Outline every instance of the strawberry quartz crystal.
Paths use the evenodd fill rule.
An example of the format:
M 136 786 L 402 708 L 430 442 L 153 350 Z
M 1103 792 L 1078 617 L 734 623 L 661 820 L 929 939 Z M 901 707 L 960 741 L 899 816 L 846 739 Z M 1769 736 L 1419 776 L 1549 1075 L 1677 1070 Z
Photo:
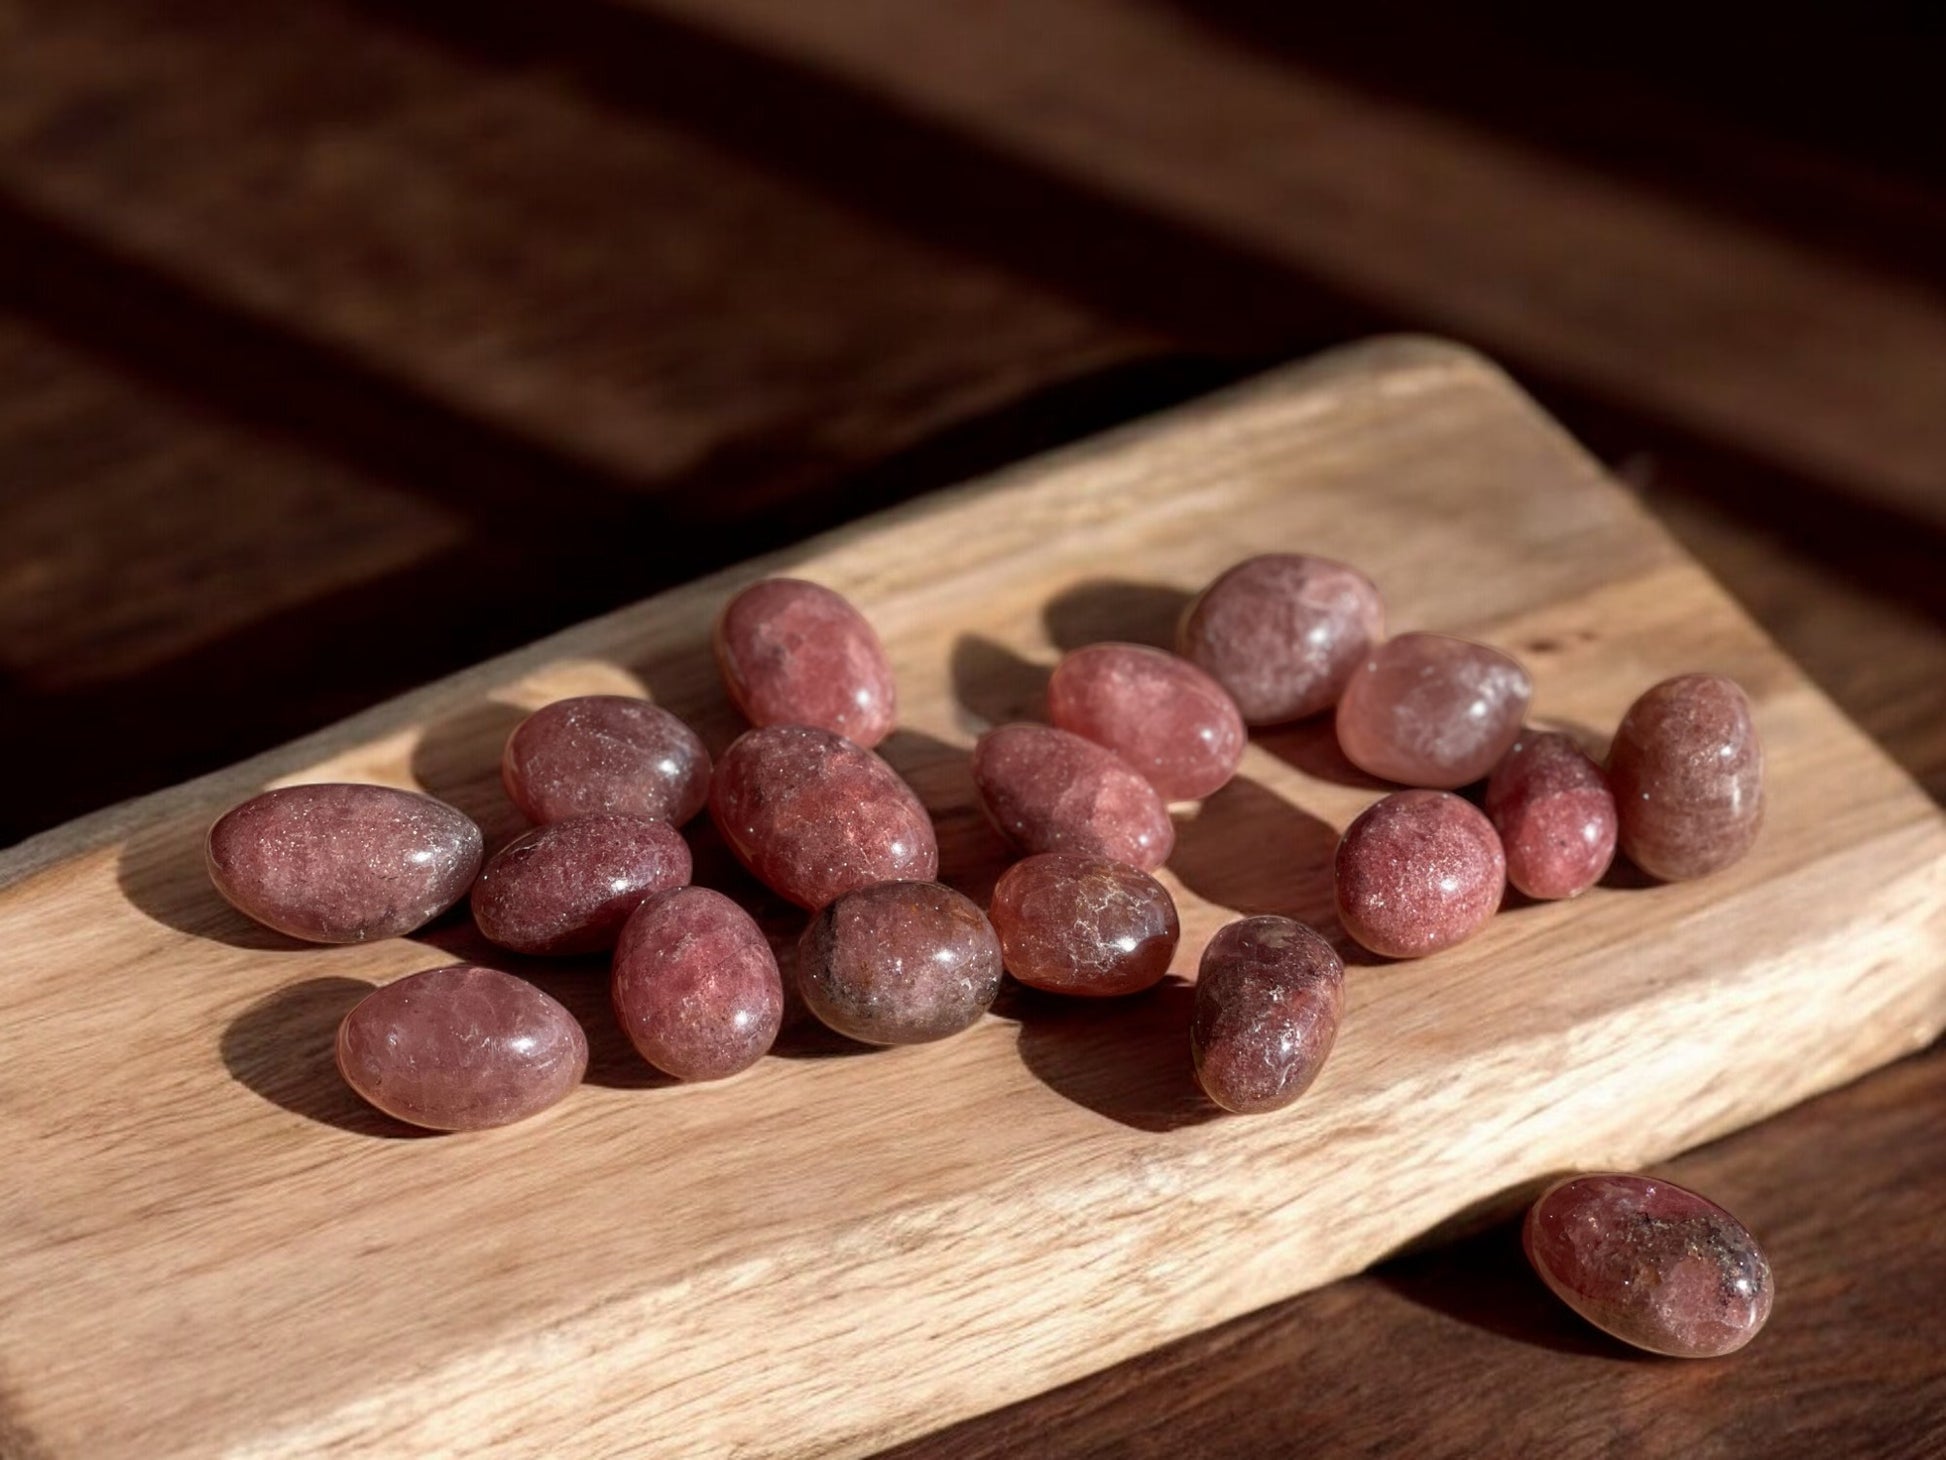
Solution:
M 713 648 L 729 696 L 754 726 L 797 724 L 819 727 L 869 748 L 884 739 L 896 724 L 897 704 L 893 673 L 882 644 L 866 619 L 841 595 L 816 583 L 775 577 L 751 585 L 729 601 L 714 627 Z
M 640 905 L 623 929 L 612 964 L 612 996 L 618 1022 L 644 1060 L 668 1074 L 689 1081 L 719 1080 L 749 1068 L 770 1049 L 782 1025 L 784 991 L 776 958 L 757 923 L 729 897 L 710 889 L 688 886 L 655 894 Z
M 616 814 L 594 814 L 552 823 L 518 836 L 490 860 L 471 891 L 471 910 L 479 933 L 498 946 L 527 955 L 564 956 L 611 949 L 631 913 L 649 895 L 688 883 L 692 868 L 690 851 L 680 834 L 666 822 Z
M 1502 838 L 1509 882 L 1528 896 L 1546 900 L 1572 898 L 1593 885 L 1609 869 L 1617 838 L 1617 807 L 1603 772 L 1566 734 L 1529 730 L 1523 733 L 1492 773 L 1486 791 L 1485 810 Z
M 1136 993 L 1159 982 L 1167 972 L 1181 933 L 1174 901 L 1158 881 L 1126 863 L 1098 857 L 1053 853 L 1028 857 L 1009 868 L 996 885 L 989 914 L 1000 939 L 1006 968 L 1019 982 L 1050 992 L 1096 998 Z
M 1533 692 L 1528 674 L 1516 659 L 1488 646 L 1437 634 L 1408 632 L 1373 649 L 1352 673 L 1337 706 L 1336 727 L 1340 746 L 1351 763 L 1377 777 L 1409 786 L 1452 789 L 1484 778 L 1517 738 Z
M 1499 837 L 1485 815 L 1467 801 L 1448 792 L 1417 790 L 1393 793 L 1371 806 L 1350 825 L 1340 843 L 1335 858 L 1336 904 L 1341 923 L 1354 939 L 1375 953 L 1400 958 L 1423 956 L 1460 943 L 1483 927 L 1500 905 L 1505 887 L 1505 861 Z
M 1192 1055 L 1199 1083 L 1215 1103 L 1235 1113 L 1267 1112 L 1291 1104 L 1316 1080 L 1335 1041 L 1344 1003 L 1344 967 L 1337 953 L 1323 937 L 1303 924 L 1281 916 L 1257 916 L 1226 925 L 1208 943 L 1201 958 L 1191 1032 Z
M 958 1033 L 977 1022 L 997 997 L 1003 972 L 1000 942 L 984 911 L 961 894 L 936 882 L 888 882 L 851 892 L 833 901 L 814 917 L 801 938 L 797 968 L 798 989 L 813 1014 L 837 1032 L 866 1043 L 886 1045 L 929 1042 Z
M 1107 748 L 1056 727 L 1023 723 L 1000 726 L 981 735 L 972 755 L 972 772 L 981 800 L 996 828 L 1027 853 L 1068 852 L 1113 859 L 1147 871 L 1161 866 L 1173 849 L 1176 833 L 1160 795 L 1140 773 Z
M 502 758 L 502 777 L 510 799 L 530 821 L 543 824 L 581 815 L 612 812 L 683 824 L 701 810 L 707 799 L 712 762 L 700 738 L 676 716 L 644 699 L 604 695 L 569 698 L 548 704 L 527 717 L 508 738 Z
M 1056 726 L 1108 747 L 1145 777 L 1164 800 L 1197 799 L 1217 791 L 1234 776 L 1247 743 L 1247 732 L 1237 707 L 1223 687 L 1193 663 L 1160 650 L 1136 644 L 1106 643 L 1087 646 L 1067 654 L 1053 671 L 1048 688 L 1049 715 Z
M 1664 681 L 1644 693 L 1625 714 L 1610 750 L 1607 774 L 1616 799 L 1621 849 L 1644 871 L 1667 882 L 1699 877 L 1732 865 L 1750 849 L 1761 827 L 1764 811 L 1764 756 L 1746 695 L 1734 681 L 1717 675 L 1691 674 Z

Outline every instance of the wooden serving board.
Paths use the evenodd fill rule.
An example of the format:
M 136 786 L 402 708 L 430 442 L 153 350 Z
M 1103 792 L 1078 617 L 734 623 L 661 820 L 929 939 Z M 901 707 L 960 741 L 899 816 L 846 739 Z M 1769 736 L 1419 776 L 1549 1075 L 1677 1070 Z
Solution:
M 860 1452 L 1022 1396 L 1363 1266 L 1435 1229 L 1506 1207 L 1548 1172 L 1647 1162 L 1758 1118 L 1929 1042 L 1946 1022 L 1941 816 L 1609 479 L 1494 368 L 1453 346 L 1405 338 L 1353 348 L 587 624 L 217 775 L 94 816 L 0 854 L 0 997 L 8 1042 L 0 1082 L 0 1453 L 63 1456 Z M 493 840 L 516 827 L 495 779 L 500 740 L 523 711 L 557 695 L 641 685 L 721 747 L 737 732 L 705 647 L 710 618 L 735 585 L 786 570 L 848 593 L 881 629 L 900 675 L 906 725 L 884 748 L 938 818 L 945 878 L 982 895 L 1007 858 L 975 807 L 964 752 L 985 723 L 1031 713 L 1060 646 L 1165 633 L 1187 591 L 1236 558 L 1275 547 L 1355 561 L 1385 589 L 1395 625 L 1475 634 L 1521 653 L 1537 677 L 1536 718 L 1600 734 L 1652 680 L 1695 667 L 1731 673 L 1753 693 L 1770 760 L 1770 824 L 1749 859 L 1707 882 L 1654 887 L 1620 874 L 1573 905 L 1512 906 L 1466 947 L 1414 964 L 1355 963 L 1339 1048 L 1315 1090 L 1278 1117 L 1212 1119 L 1187 1071 L 1187 981 L 1206 935 L 1234 914 L 1280 910 L 1331 927 L 1329 857 L 1337 832 L 1378 793 L 1339 760 L 1325 724 L 1258 736 L 1235 783 L 1182 818 L 1168 880 L 1183 909 L 1182 978 L 1143 998 L 1078 1010 L 1016 996 L 969 1034 L 936 1046 L 854 1053 L 799 1027 L 752 1073 L 719 1086 L 658 1081 L 607 1025 L 603 968 L 521 965 L 590 1022 L 590 1083 L 541 1120 L 481 1136 L 414 1137 L 362 1107 L 337 1081 L 329 1052 L 337 1018 L 370 986 L 474 950 L 459 919 L 412 940 L 336 949 L 297 947 L 230 912 L 203 875 L 201 833 L 219 810 L 268 784 L 350 777 L 426 788 L 480 816 Z M 704 875 L 728 875 L 700 826 Z

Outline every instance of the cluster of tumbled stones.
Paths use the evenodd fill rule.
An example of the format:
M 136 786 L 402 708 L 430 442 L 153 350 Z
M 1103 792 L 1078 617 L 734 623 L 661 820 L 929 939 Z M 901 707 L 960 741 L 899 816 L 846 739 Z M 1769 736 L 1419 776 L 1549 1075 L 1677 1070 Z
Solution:
M 1521 663 L 1493 647 L 1428 632 L 1387 637 L 1377 587 L 1351 567 L 1313 557 L 1269 554 L 1238 564 L 1211 583 L 1182 616 L 1176 654 L 1137 644 L 1093 643 L 1063 657 L 1048 682 L 1048 724 L 1002 724 L 979 737 L 970 766 L 986 814 L 1019 852 L 984 908 L 941 882 L 934 823 L 912 789 L 873 750 L 897 725 L 895 676 L 877 633 L 843 596 L 807 581 L 767 579 L 738 592 L 718 617 L 712 646 L 727 692 L 751 725 L 715 762 L 691 728 L 648 701 L 604 695 L 561 700 L 532 713 L 509 736 L 500 768 L 509 798 L 535 826 L 487 858 L 477 825 L 428 797 L 374 785 L 307 785 L 267 792 L 232 810 L 210 830 L 207 859 L 215 886 L 245 914 L 297 938 L 338 944 L 407 934 L 466 898 L 480 935 L 516 955 L 609 953 L 615 1018 L 645 1061 L 679 1080 L 719 1080 L 749 1068 L 770 1049 L 785 1019 L 786 987 L 770 941 L 736 900 L 691 882 L 691 852 L 678 827 L 707 807 L 722 840 L 757 880 L 810 915 L 798 946 L 794 988 L 808 1012 L 845 1037 L 881 1046 L 936 1041 L 974 1026 L 997 999 L 1004 975 L 1050 994 L 1099 999 L 1137 994 L 1165 978 L 1181 938 L 1175 902 L 1155 876 L 1175 845 L 1168 803 L 1211 796 L 1236 774 L 1251 729 L 1333 711 L 1338 744 L 1353 766 L 1399 786 L 1351 822 L 1335 853 L 1336 912 L 1347 936 L 1386 958 L 1423 957 L 1467 940 L 1499 910 L 1508 884 L 1532 899 L 1571 899 L 1602 879 L 1617 848 L 1658 879 L 1695 878 L 1731 864 L 1751 846 L 1763 814 L 1762 755 L 1745 695 L 1731 680 L 1698 673 L 1656 684 L 1624 716 L 1604 768 L 1565 734 L 1525 726 L 1533 685 Z M 1702 1198 L 1641 1178 L 1603 1175 L 1556 1186 L 1532 1209 L 1526 1239 L 1535 1268 L 1575 1309 L 1620 1338 L 1666 1353 L 1723 1353 L 1747 1340 L 1769 1311 L 1770 1273 L 1749 1234 Z M 579 1084 L 589 1056 L 585 1032 L 564 1007 L 523 978 L 465 963 L 410 975 L 370 995 L 343 1019 L 336 1054 L 344 1078 L 364 1099 L 400 1120 L 447 1131 L 499 1126 L 545 1110 Z M 1335 1043 L 1344 1003 L 1345 967 L 1330 940 L 1291 918 L 1258 915 L 1223 926 L 1201 951 L 1187 1044 L 1198 1082 L 1216 1106 L 1246 1114 L 1285 1108 L 1315 1081 Z M 1479 805 L 1455 792 L 1484 781 Z

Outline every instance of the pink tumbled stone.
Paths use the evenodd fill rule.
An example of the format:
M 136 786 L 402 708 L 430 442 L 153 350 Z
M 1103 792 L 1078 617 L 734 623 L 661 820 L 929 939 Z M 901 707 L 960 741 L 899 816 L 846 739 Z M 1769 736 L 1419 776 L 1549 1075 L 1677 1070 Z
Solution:
M 1642 870 L 1665 881 L 1686 880 L 1721 870 L 1739 860 L 1754 844 L 1764 815 L 1764 756 L 1747 697 L 1734 681 L 1718 675 L 1690 674 L 1664 681 L 1643 694 L 1628 710 L 1616 734 L 1608 758 L 1608 778 L 1617 803 L 1620 847 Z
M 1609 1173 L 1570 1178 L 1552 1185 L 1529 1210 L 1522 1232 L 1528 1260 L 1550 1289 L 1584 1319 L 1621 1341 L 1661 1355 L 1690 1358 L 1716 1357 L 1741 1349 L 1764 1326 L 1772 1306 L 1775 1285 L 1766 1256 L 1749 1230 L 1726 1210 L 1685 1188 L 1644 1176 Z
M 994 891 L 988 915 L 1000 939 L 1006 969 L 1021 983 L 1053 993 L 1091 997 L 1111 997 L 1140 992 L 1164 978 L 1179 942 L 1180 926 L 1173 899 L 1158 881 L 1124 862 L 1100 857 L 1052 853 L 1027 857 L 1004 872 Z
M 932 820 L 915 794 L 884 760 L 837 734 L 805 726 L 779 725 L 746 731 L 723 755 L 712 782 L 711 811 L 724 840 L 752 874 L 778 894 L 813 911 L 845 893 L 880 881 L 931 881 L 938 872 L 938 848 Z
M 1510 883 L 1530 897 L 1552 900 L 1574 897 L 1596 883 L 1609 868 L 1617 842 L 1616 804 L 1601 770 L 1566 734 L 1525 730 L 1492 772 L 1486 791 L 1485 808 L 1502 840 Z
M 1201 958 L 1191 1031 L 1192 1055 L 1199 1083 L 1215 1103 L 1234 1113 L 1259 1113 L 1286 1107 L 1307 1090 L 1321 1071 L 1335 1041 L 1344 1003 L 1344 968 L 1338 954 L 1325 939 L 1306 925 L 1281 916 L 1258 916 L 1227 924 L 1210 940 Z
M 1516 659 L 1488 646 L 1437 634 L 1409 632 L 1372 649 L 1351 675 L 1337 706 L 1336 727 L 1341 748 L 1350 762 L 1374 776 L 1411 786 L 1451 789 L 1485 777 L 1517 738 L 1532 694 L 1530 677 Z
M 337 1037 L 336 1056 L 341 1075 L 360 1096 L 387 1114 L 412 1124 L 438 1130 L 472 1130 L 506 1125 L 534 1115 L 558 1102 L 581 1081 L 589 1058 L 584 1030 L 564 1006 L 526 981 L 492 968 L 460 964 L 409 975 L 368 995 L 345 1016 Z
M 206 865 L 216 889 L 241 912 L 278 931 L 313 942 L 343 944 L 400 936 L 422 926 L 463 898 L 479 869 L 484 844 L 479 828 L 461 812 L 432 798 L 384 786 L 339 783 L 297 786 L 265 792 L 235 807 L 213 825 L 206 840 Z
M 1384 634 L 1384 609 L 1378 590 L 1368 578 L 1343 563 L 1305 555 L 1269 554 L 1242 561 L 1219 576 L 1186 610 L 1177 643 L 1183 656 L 1202 667 L 1231 695 L 1248 725 L 1273 725 L 1314 714 L 1336 703 L 1348 678 L 1366 653 Z
M 662 1071 L 685 1081 L 724 1079 L 750 1067 L 771 1048 L 782 1024 L 785 997 L 777 960 L 757 923 L 731 899 L 711 889 L 690 886 L 659 893 L 641 903 L 624 928 L 613 961 L 612 996 L 619 1024 L 643 1058 Z
M 885 738 L 897 723 L 895 679 L 883 646 L 868 621 L 844 597 L 819 584 L 778 577 L 749 586 L 732 599 L 717 620 L 712 644 L 729 695 L 754 726 L 801 724 L 828 730 L 869 748 Z
M 1338 845 L 1335 861 L 1336 901 L 1340 922 L 1354 939 L 1375 953 L 1398 958 L 1424 956 L 1458 944 L 1483 927 L 1500 905 L 1505 887 L 1505 859 L 1499 838 L 1488 818 L 1466 800 L 1444 791 L 1410 790 L 1387 795 L 1355 819 Z
M 530 830 L 507 845 L 489 861 L 472 890 L 471 912 L 481 934 L 496 945 L 519 953 L 540 956 L 567 956 L 611 949 L 630 915 L 647 896 L 689 882 L 693 865 L 687 844 L 668 822 L 603 813 L 568 819 Z
M 892 882 L 864 888 L 834 900 L 810 921 L 799 944 L 797 986 L 807 1006 L 825 1025 L 859 1042 L 890 1045 L 930 1042 L 956 1034 L 976 1024 L 998 995 L 1003 972 L 1000 942 L 984 911 L 963 895 L 936 882 Z
M 1103 642 L 1067 653 L 1053 672 L 1048 688 L 1049 715 L 1056 726 L 1109 748 L 1146 777 L 1165 800 L 1199 799 L 1219 789 L 1234 776 L 1248 740 L 1239 710 L 1221 685 L 1191 662 L 1150 646 Z
M 1026 853 L 1068 852 L 1114 859 L 1148 872 L 1163 864 L 1174 847 L 1175 830 L 1159 793 L 1142 775 L 1113 752 L 1082 737 L 1054 727 L 1022 723 L 1000 726 L 981 735 L 972 755 L 972 773 L 986 811 L 997 828 Z
M 625 814 L 682 825 L 706 804 L 711 770 L 710 758 L 700 738 L 676 716 L 646 700 L 610 695 L 573 697 L 548 704 L 527 717 L 509 736 L 502 758 L 502 778 L 511 801 L 532 821 L 543 824 L 600 812 Z

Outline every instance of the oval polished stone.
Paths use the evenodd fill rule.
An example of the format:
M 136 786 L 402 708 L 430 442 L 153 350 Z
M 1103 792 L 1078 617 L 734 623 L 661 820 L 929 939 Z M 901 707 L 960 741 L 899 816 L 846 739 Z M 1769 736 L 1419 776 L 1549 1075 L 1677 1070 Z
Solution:
M 1163 865 L 1174 846 L 1175 831 L 1161 796 L 1140 773 L 1108 749 L 1073 733 L 1049 726 L 1022 723 L 997 727 L 980 736 L 972 756 L 972 773 L 985 810 L 1000 832 L 1027 853 L 1064 852 L 1105 857 L 1148 871 Z
M 1199 1082 L 1213 1102 L 1234 1113 L 1265 1113 L 1291 1104 L 1313 1084 L 1333 1047 L 1344 1006 L 1344 971 L 1341 959 L 1325 939 L 1306 925 L 1281 916 L 1258 916 L 1227 924 L 1208 942 L 1200 962 L 1191 1032 L 1192 1057 Z
M 882 644 L 867 620 L 841 595 L 816 583 L 775 577 L 749 586 L 731 600 L 716 622 L 712 647 L 731 698 L 754 726 L 797 724 L 826 729 L 868 748 L 882 741 L 896 725 L 897 705 L 894 675 Z
M 1365 575 L 1342 563 L 1306 555 L 1272 554 L 1245 559 L 1218 577 L 1186 610 L 1177 636 L 1180 654 L 1205 670 L 1230 694 L 1248 725 L 1275 725 L 1316 713 L 1336 703 L 1351 673 L 1384 631 L 1384 608 L 1378 589 Z
M 936 882 L 891 882 L 864 888 L 834 900 L 809 923 L 800 940 L 797 973 L 799 991 L 813 1015 L 835 1031 L 868 1044 L 893 1045 L 929 1042 L 956 1034 L 976 1023 L 997 997 L 1003 972 L 1000 942 L 985 914 L 970 899 Z
M 1340 746 L 1351 763 L 1379 778 L 1411 786 L 1451 789 L 1486 777 L 1518 736 L 1533 692 L 1530 677 L 1517 660 L 1491 647 L 1438 634 L 1408 633 L 1379 645 L 1355 668 L 1338 703 L 1336 725 Z
M 1092 997 L 1111 997 L 1139 992 L 1159 982 L 1167 972 L 1181 935 L 1177 911 L 1167 889 L 1143 871 L 1115 859 L 1062 853 L 1029 856 L 1008 869 L 997 882 L 988 914 L 1000 940 L 1006 969 L 1021 983 L 1054 993 Z
M 672 713 L 645 700 L 607 694 L 556 700 L 529 715 L 508 737 L 502 759 L 502 779 L 510 799 L 530 821 L 543 824 L 608 811 L 683 825 L 706 804 L 711 772 L 709 753 L 694 732 Z
M 1720 870 L 1739 860 L 1755 843 L 1764 815 L 1764 756 L 1747 697 L 1734 681 L 1718 675 L 1690 674 L 1664 681 L 1641 695 L 1626 713 L 1609 752 L 1608 777 L 1617 803 L 1620 848 L 1644 871 L 1664 881 L 1687 880 Z
M 1558 732 L 1524 731 L 1493 771 L 1486 790 L 1485 808 L 1502 840 L 1509 882 L 1529 897 L 1550 900 L 1575 897 L 1604 876 L 1612 860 L 1617 840 L 1617 809 L 1604 772 L 1567 736 Z
M 757 923 L 731 899 L 711 889 L 690 886 L 659 893 L 643 902 L 624 927 L 613 960 L 611 990 L 618 1021 L 637 1051 L 653 1066 L 677 1078 L 692 1081 L 723 1079 L 752 1066 L 772 1047 L 781 1027 L 786 999 L 777 960 Z
M 339 1029 L 335 1053 L 341 1074 L 359 1095 L 386 1114 L 415 1125 L 438 1130 L 471 1130 L 502 1126 L 533 1116 L 558 1102 L 582 1080 L 589 1056 L 584 1030 L 564 1006 L 528 982 L 491 968 L 460 963 L 410 975 L 369 994 L 347 1014 Z
M 779 895 L 815 911 L 844 893 L 882 881 L 932 880 L 938 872 L 937 840 L 931 818 L 911 788 L 880 758 L 843 737 L 821 729 L 794 725 L 764 727 L 744 733 L 723 755 L 713 779 L 711 813 L 730 848 L 751 873 Z
M 1236 706 L 1221 685 L 1187 659 L 1137 644 L 1101 643 L 1067 653 L 1054 670 L 1048 686 L 1049 716 L 1056 726 L 1107 747 L 1142 774 L 1165 800 L 1197 799 L 1217 791 L 1235 775 L 1247 742 L 1247 732 Z
M 1745 1346 L 1765 1324 L 1773 1304 L 1774 1284 L 1769 1262 L 1749 1230 L 1727 1211 L 1695 1193 L 1671 1183 L 1636 1175 L 1605 1173 L 1570 1178 L 1551 1186 L 1527 1212 L 1522 1241 L 1531 1264 L 1550 1289 L 1584 1319 L 1623 1342 L 1658 1354 L 1692 1358 L 1722 1356 Z
M 611 949 L 630 915 L 649 895 L 688 883 L 692 871 L 691 854 L 681 835 L 667 822 L 605 813 L 572 818 L 530 830 L 501 849 L 488 863 L 472 890 L 471 912 L 481 935 L 509 951 L 538 956 L 567 956 Z
M 1505 886 L 1505 860 L 1499 838 L 1488 818 L 1467 801 L 1446 791 L 1415 790 L 1392 793 L 1368 808 L 1348 828 L 1337 849 L 1335 861 L 1336 904 L 1341 923 L 1353 938 L 1372 951 L 1395 959 L 1424 956 L 1458 944 L 1483 927 L 1500 905 Z
M 389 787 L 345 783 L 296 786 L 265 792 L 235 807 L 213 825 L 206 840 L 206 865 L 216 889 L 241 912 L 280 932 L 316 943 L 346 944 L 398 936 L 415 930 L 460 901 L 478 872 L 484 847 L 481 831 L 467 816 L 441 801 Z

